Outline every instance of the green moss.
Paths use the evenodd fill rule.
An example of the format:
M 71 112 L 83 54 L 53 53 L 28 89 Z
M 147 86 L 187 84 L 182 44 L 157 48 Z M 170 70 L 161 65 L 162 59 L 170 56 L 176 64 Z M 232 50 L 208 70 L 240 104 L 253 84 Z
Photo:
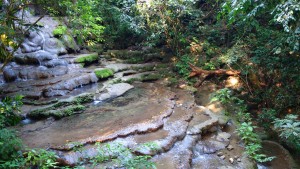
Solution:
M 131 84 L 136 81 L 140 81 L 142 79 L 136 78 L 132 78 L 130 79 L 125 81 L 125 83 L 127 83 Z
M 54 29 L 52 33 L 53 33 L 54 36 L 59 37 L 63 35 L 64 33 L 65 35 L 67 31 L 67 27 L 65 26 L 58 26 L 58 27 Z
M 109 69 L 97 69 L 99 70 L 95 70 L 94 72 L 99 79 L 103 79 L 113 76 L 114 74 L 113 70 Z
M 161 78 L 161 75 L 159 74 L 146 74 L 148 75 L 143 75 L 141 78 L 141 79 L 143 82 L 150 81 L 155 81 Z
M 75 102 L 78 104 L 88 103 L 93 101 L 93 95 L 91 94 L 88 94 L 84 95 L 78 96 L 74 99 L 74 103 Z
M 62 35 L 60 39 L 65 45 L 68 49 L 69 50 L 78 51 L 79 49 L 79 48 L 76 43 L 73 37 L 67 34 L 63 34 L 65 35 Z
M 41 110 L 34 111 L 29 114 L 29 117 L 36 119 L 51 117 L 51 116 L 57 119 L 58 119 L 78 113 L 81 111 L 85 110 L 86 107 L 82 105 L 69 105 L 71 106 L 67 106 L 60 109 L 51 110 L 47 110 L 47 111 L 41 109 Z
M 89 103 L 93 101 L 93 95 L 91 94 L 86 94 L 84 95 L 78 96 L 72 99 L 73 100 L 64 101 L 60 101 L 48 107 L 35 110 L 28 113 L 28 117 L 34 118 L 35 119 L 39 119 L 46 118 L 52 116 L 56 118 L 61 118 L 67 116 L 69 116 L 80 111 L 84 110 L 86 108 L 81 104 Z
M 136 67 L 132 67 L 132 70 L 135 70 L 141 72 L 146 72 L 155 70 L 155 66 L 151 65 L 150 66 Z
M 87 63 L 97 62 L 98 60 L 98 53 L 93 53 L 89 54 L 86 54 L 78 56 L 74 61 L 76 63 L 89 64 Z

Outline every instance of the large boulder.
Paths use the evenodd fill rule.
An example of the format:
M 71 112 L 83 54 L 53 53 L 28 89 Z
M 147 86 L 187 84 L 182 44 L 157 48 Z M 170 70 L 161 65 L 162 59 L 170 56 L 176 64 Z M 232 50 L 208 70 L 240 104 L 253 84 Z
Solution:
M 66 35 L 62 35 L 62 37 L 60 39 L 66 47 L 67 50 L 71 52 L 78 51 L 80 50 L 79 46 L 77 45 L 73 37 L 69 35 L 65 34 Z
M 57 58 L 57 55 L 46 51 L 40 50 L 35 52 L 29 53 L 23 53 L 15 54 L 15 61 L 20 64 L 40 64 L 44 61 L 55 59 Z
M 68 66 L 68 64 L 66 60 L 62 59 L 52 59 L 54 60 L 47 61 L 42 63 L 42 65 L 46 66 L 46 67 L 50 68 L 58 66 Z
M 17 79 L 17 75 L 15 71 L 13 69 L 9 68 L 5 68 L 3 72 L 3 75 L 6 82 L 11 82 L 16 80 Z
M 28 53 L 37 51 L 42 49 L 43 45 L 44 44 L 46 35 L 43 32 L 33 31 L 31 32 L 30 32 L 28 36 L 21 45 L 21 49 L 23 53 Z
M 44 50 L 52 54 L 58 54 L 56 55 L 65 54 L 67 53 L 67 51 L 65 47 L 61 41 L 59 39 L 55 38 L 48 38 L 47 40 L 46 38 L 43 48 Z

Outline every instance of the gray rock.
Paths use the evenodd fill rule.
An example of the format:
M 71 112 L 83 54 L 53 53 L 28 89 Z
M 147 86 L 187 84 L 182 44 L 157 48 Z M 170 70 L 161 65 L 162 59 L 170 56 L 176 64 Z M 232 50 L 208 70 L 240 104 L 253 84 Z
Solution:
M 231 136 L 231 134 L 224 132 L 219 132 L 216 137 L 217 142 L 218 141 L 225 142 L 229 142 L 229 140 Z
M 121 96 L 122 95 L 131 89 L 135 87 L 127 83 L 117 83 L 119 84 L 114 84 L 110 85 L 103 91 L 95 96 L 95 101 L 100 102 L 117 97 Z
M 57 55 L 62 54 L 66 54 L 67 52 L 66 48 L 65 47 L 61 41 L 59 39 L 55 38 L 48 38 L 50 39 L 46 39 L 44 45 L 43 49 L 48 52 L 52 54 L 56 54 Z
M 11 82 L 16 80 L 17 79 L 17 75 L 15 71 L 14 70 L 10 68 L 6 68 L 5 70 L 4 68 L 3 75 L 6 82 Z
M 66 60 L 62 59 L 52 59 L 54 60 L 47 61 L 42 63 L 42 65 L 43 65 L 49 68 L 50 67 L 63 66 L 67 66 L 68 64 Z
M 223 143 L 218 141 L 210 140 L 208 141 L 202 141 L 198 142 L 198 143 L 195 148 L 195 150 L 199 152 L 201 154 L 211 154 L 223 149 L 225 149 L 226 145 L 226 144 Z
M 40 50 L 41 51 L 31 52 L 33 53 L 17 54 L 15 56 L 15 60 L 17 63 L 24 64 L 40 64 L 44 61 L 55 59 L 57 58 L 57 56 L 56 54 L 52 54 L 46 51 Z
M 218 151 L 217 156 L 223 156 L 225 154 L 223 152 L 219 152 Z
M 94 73 L 90 73 L 88 74 L 84 74 L 77 76 L 79 77 L 75 77 L 68 79 L 64 80 L 46 89 L 45 89 L 43 93 L 45 97 L 60 96 L 64 95 L 78 87 L 92 83 L 94 83 L 98 81 L 98 79 Z
M 233 150 L 235 148 L 231 145 L 228 145 L 227 148 L 229 151 Z

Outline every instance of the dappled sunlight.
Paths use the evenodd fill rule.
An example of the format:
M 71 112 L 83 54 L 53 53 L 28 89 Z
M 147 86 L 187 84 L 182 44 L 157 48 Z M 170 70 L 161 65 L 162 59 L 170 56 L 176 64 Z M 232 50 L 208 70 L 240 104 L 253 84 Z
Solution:
M 225 87 L 230 88 L 237 89 L 241 87 L 242 87 L 241 81 L 239 77 L 231 76 L 229 76 L 226 81 Z

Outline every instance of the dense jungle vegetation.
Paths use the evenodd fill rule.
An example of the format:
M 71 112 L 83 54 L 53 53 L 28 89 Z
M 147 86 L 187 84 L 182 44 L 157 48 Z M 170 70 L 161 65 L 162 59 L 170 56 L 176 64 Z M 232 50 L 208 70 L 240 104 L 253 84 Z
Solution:
M 80 46 L 89 50 L 127 49 L 133 47 L 140 48 L 146 46 L 164 49 L 175 71 L 180 76 L 174 75 L 174 82 L 179 82 L 178 77 L 192 85 L 200 85 L 205 80 L 211 80 L 223 87 L 224 76 L 205 76 L 191 68 L 202 71 L 231 70 L 236 72 L 235 76 L 240 79 L 242 86 L 236 89 L 230 88 L 220 88 L 212 99 L 220 101 L 227 109 L 230 115 L 237 117 L 240 126 L 237 132 L 246 145 L 246 151 L 250 157 L 260 162 L 271 160 L 273 157 L 267 157 L 260 153 L 260 136 L 254 132 L 258 128 L 262 128 L 269 137 L 279 141 L 291 151 L 299 154 L 300 146 L 300 54 L 300 4 L 298 0 L 188 0 L 62 0 L 58 1 L 40 0 L 3 0 L 0 5 L 1 12 L 0 17 L 1 26 L 0 31 L 0 59 L 3 64 L 1 71 L 13 58 L 13 53 L 18 49 L 28 30 L 39 28 L 36 24 L 28 25 L 23 20 L 24 11 L 29 11 L 39 16 L 50 15 L 59 18 L 69 29 L 63 25 L 56 30 L 57 36 L 67 33 L 72 35 Z M 18 122 L 18 108 L 22 104 L 20 95 L 13 98 L 2 99 L 0 106 L 0 167 L 19 168 L 38 166 L 42 168 L 50 168 L 56 166 L 55 155 L 44 150 L 34 150 L 18 151 L 24 149 L 19 139 L 15 137 L 14 132 L 6 128 Z

